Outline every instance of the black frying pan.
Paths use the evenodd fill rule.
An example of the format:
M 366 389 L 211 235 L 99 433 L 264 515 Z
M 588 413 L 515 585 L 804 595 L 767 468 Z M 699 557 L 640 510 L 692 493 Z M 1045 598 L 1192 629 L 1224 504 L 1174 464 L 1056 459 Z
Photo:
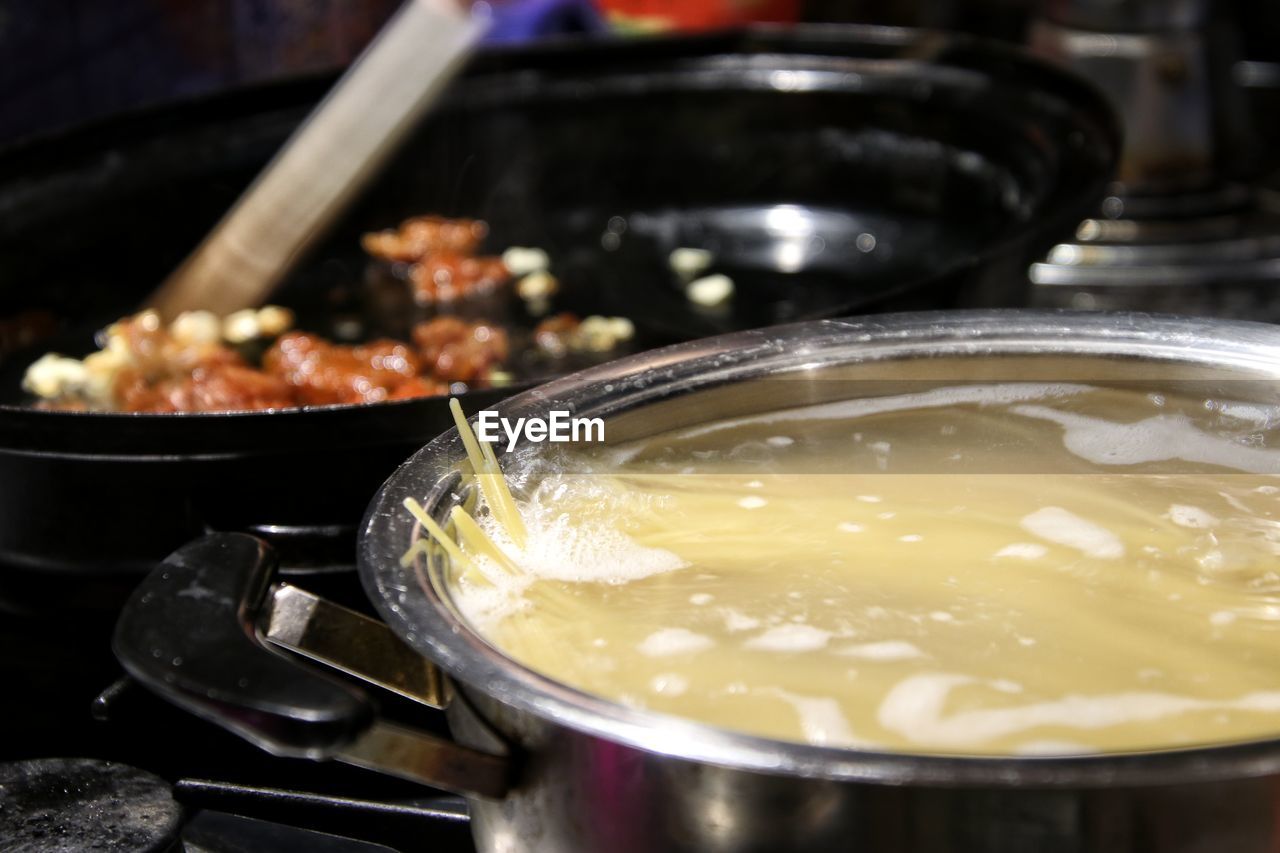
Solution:
M 560 309 L 630 316 L 640 329 L 639 346 L 785 321 L 886 309 L 1019 305 L 1026 297 L 1025 264 L 1093 208 L 1117 156 L 1116 125 L 1099 95 L 1079 81 L 1011 49 L 945 35 L 873 28 L 819 27 L 600 43 L 566 43 L 479 55 L 431 120 L 278 295 L 319 332 L 337 315 L 372 319 L 368 334 L 404 334 L 411 317 L 371 305 L 357 235 L 424 211 L 488 219 L 492 246 L 531 245 L 547 248 L 565 288 Z M 316 100 L 329 81 L 310 81 L 247 91 L 136 114 L 29 144 L 0 155 L 0 322 L 34 310 L 58 318 L 62 335 L 0 358 L 0 562 L 47 570 L 137 570 L 207 529 L 253 530 L 278 542 L 294 565 L 346 563 L 362 507 L 394 465 L 449 424 L 443 399 L 269 413 L 130 416 L 41 412 L 29 408 L 17 389 L 22 370 L 41 350 L 88 351 L 89 330 L 127 312 L 193 247 Z M 719 312 L 691 309 L 665 259 L 676 246 L 706 247 L 738 285 L 732 308 Z M 502 392 L 481 392 L 464 403 L 472 412 Z

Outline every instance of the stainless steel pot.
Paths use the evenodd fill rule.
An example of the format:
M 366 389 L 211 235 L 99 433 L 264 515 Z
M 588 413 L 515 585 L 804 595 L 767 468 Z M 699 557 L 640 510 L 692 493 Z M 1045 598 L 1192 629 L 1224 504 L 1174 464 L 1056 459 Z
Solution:
M 269 560 L 255 539 L 229 535 L 205 540 L 172 556 L 138 591 L 118 626 L 116 651 L 134 676 L 173 699 L 281 753 L 339 758 L 467 792 L 477 846 L 482 851 L 937 851 L 1155 851 L 1274 851 L 1280 848 L 1280 740 L 1139 754 L 1086 757 L 972 758 L 891 754 L 772 741 L 616 704 L 554 682 L 513 662 L 472 631 L 455 610 L 434 557 L 403 570 L 398 560 L 420 533 L 400 503 L 412 495 L 439 519 L 470 493 L 460 440 L 451 431 L 424 447 L 388 480 L 367 511 L 360 546 L 360 570 L 368 594 L 389 628 L 337 608 L 290 586 L 270 586 Z M 609 440 L 621 441 L 684 425 L 801 404 L 967 380 L 1095 380 L 1157 389 L 1187 382 L 1205 393 L 1276 402 L 1280 361 L 1280 327 L 1137 315 L 984 312 L 894 315 L 865 320 L 824 321 L 708 339 L 628 358 L 526 392 L 497 407 L 508 418 L 562 410 L 605 419 Z M 233 669 L 217 643 L 247 646 L 264 639 L 444 707 L 456 744 L 374 721 L 370 704 L 351 689 L 268 655 Z M 180 630 L 195 621 L 221 628 Z

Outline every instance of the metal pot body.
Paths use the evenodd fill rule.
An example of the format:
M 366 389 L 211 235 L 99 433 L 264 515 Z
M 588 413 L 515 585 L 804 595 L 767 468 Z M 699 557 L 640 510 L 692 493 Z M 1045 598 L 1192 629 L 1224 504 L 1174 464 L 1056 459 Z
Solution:
M 993 773 L 989 783 L 964 786 L 862 783 L 748 771 L 651 752 L 579 732 L 532 713 L 513 709 L 487 697 L 482 688 L 464 688 L 468 701 L 455 701 L 447 713 L 454 735 L 477 746 L 489 742 L 493 728 L 527 756 L 520 784 L 501 801 L 472 798 L 469 803 L 476 848 L 483 853 L 776 853 L 782 851 L 813 853 L 1146 853 L 1269 853 L 1277 848 L 1280 775 L 1187 783 L 1111 786 L 1103 779 L 1093 786 L 1025 787 Z
M 439 561 L 423 557 L 407 572 L 398 561 L 419 533 L 400 503 L 412 495 L 440 519 L 470 491 L 459 465 L 464 453 L 456 433 L 446 433 L 405 463 L 384 486 L 366 516 L 360 549 L 361 572 L 370 598 L 395 633 L 451 676 L 458 689 L 447 713 L 456 738 L 470 746 L 517 757 L 514 783 L 505 798 L 472 800 L 476 842 L 485 853 L 530 850 L 630 853 L 634 851 L 1049 851 L 1175 853 L 1198 851 L 1274 851 L 1280 843 L 1280 741 L 1120 755 L 1019 758 L 892 754 L 773 741 L 626 706 L 572 689 L 516 664 L 474 632 L 453 606 Z M 1280 402 L 1280 328 L 1150 316 L 1020 312 L 903 314 L 855 321 L 824 321 L 708 339 L 625 359 L 542 386 L 499 404 L 499 414 L 519 418 L 558 409 L 605 418 L 611 440 L 622 441 L 680 427 L 797 405 L 963 381 L 1105 381 L 1152 389 L 1162 383 L 1186 383 L 1198 393 Z

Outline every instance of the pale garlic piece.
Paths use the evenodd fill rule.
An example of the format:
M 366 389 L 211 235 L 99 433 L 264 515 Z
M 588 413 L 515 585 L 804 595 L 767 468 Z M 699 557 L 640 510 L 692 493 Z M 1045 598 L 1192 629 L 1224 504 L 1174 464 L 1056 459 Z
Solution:
M 142 329 L 149 332 L 158 331 L 162 326 L 162 320 L 158 312 L 151 310 L 146 310 L 136 315 L 132 320 Z
M 549 268 L 550 262 L 548 254 L 540 248 L 514 246 L 505 250 L 502 254 L 502 261 L 512 275 L 518 277 L 545 271 Z
M 256 316 L 259 336 L 276 337 L 291 329 L 295 321 L 295 317 L 292 311 L 284 307 L 273 305 L 267 305 L 258 310 Z
M 688 284 L 685 291 L 688 299 L 695 304 L 705 307 L 712 307 L 720 305 L 730 299 L 734 292 L 734 283 L 728 276 L 721 274 L 716 274 L 694 280 Z
M 713 256 L 710 251 L 703 249 L 684 247 L 673 249 L 668 258 L 669 266 L 678 277 L 685 281 L 691 280 L 707 269 L 713 261 Z
M 62 356 L 56 353 L 48 353 L 29 366 L 26 370 L 22 384 L 24 390 L 43 399 L 56 399 L 72 393 L 84 384 L 86 376 L 84 363 L 78 360 Z
M 222 338 L 231 343 L 243 343 L 257 338 L 260 332 L 257 311 L 253 309 L 244 309 L 231 313 L 222 319 Z
M 169 332 L 174 340 L 185 345 L 216 343 L 221 339 L 221 322 L 213 312 L 201 310 L 180 313 L 170 325 Z
M 95 406 L 111 409 L 114 398 L 116 379 L 121 369 L 127 366 L 131 359 L 128 350 L 117 346 L 108 348 L 89 354 L 84 360 L 85 380 L 79 392 Z M 118 335 L 115 339 L 122 340 Z
M 99 335 L 99 340 L 103 351 L 109 351 L 124 359 L 130 358 L 131 352 L 128 341 L 122 333 L 120 324 L 112 324 L 105 328 Z
M 517 281 L 516 288 L 517 295 L 524 301 L 542 301 L 547 299 L 559 290 L 559 281 L 547 271 L 537 271 L 524 276 Z
M 595 315 L 585 317 L 574 332 L 570 342 L 570 348 L 578 351 L 603 352 L 613 349 L 617 342 L 611 318 Z
M 635 335 L 635 327 L 633 322 L 629 319 L 625 317 L 612 317 L 607 318 L 610 332 L 616 341 L 623 341 L 632 339 Z

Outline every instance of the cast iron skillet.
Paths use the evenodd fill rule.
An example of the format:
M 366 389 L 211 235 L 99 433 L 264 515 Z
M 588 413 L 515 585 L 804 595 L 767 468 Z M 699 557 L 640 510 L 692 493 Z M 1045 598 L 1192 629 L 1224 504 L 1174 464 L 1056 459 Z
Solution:
M 409 317 L 369 305 L 357 235 L 422 211 L 488 219 L 493 246 L 532 245 L 548 249 L 572 310 L 626 315 L 636 321 L 642 346 L 784 321 L 887 309 L 1019 305 L 1026 296 L 1025 264 L 1090 210 L 1101 195 L 1117 153 L 1117 130 L 1101 97 L 1080 81 L 1011 49 L 942 34 L 873 28 L 805 27 L 618 42 L 567 42 L 479 55 L 435 115 L 278 296 L 317 324 L 336 311 L 376 318 L 370 333 L 404 333 Z M 443 399 L 265 413 L 144 416 L 54 413 L 31 410 L 17 391 L 22 368 L 43 349 L 89 349 L 89 330 L 129 311 L 198 240 L 324 90 L 327 81 L 307 81 L 132 114 L 0 154 L 0 321 L 37 308 L 60 318 L 64 336 L 0 358 L 0 562 L 41 569 L 138 571 L 206 529 L 251 530 L 274 540 L 293 564 L 349 563 L 353 528 L 370 494 L 402 458 L 449 425 Z M 720 312 L 691 310 L 665 260 L 678 245 L 708 248 L 739 286 L 732 308 Z M 501 395 L 489 392 L 464 401 L 470 412 Z

